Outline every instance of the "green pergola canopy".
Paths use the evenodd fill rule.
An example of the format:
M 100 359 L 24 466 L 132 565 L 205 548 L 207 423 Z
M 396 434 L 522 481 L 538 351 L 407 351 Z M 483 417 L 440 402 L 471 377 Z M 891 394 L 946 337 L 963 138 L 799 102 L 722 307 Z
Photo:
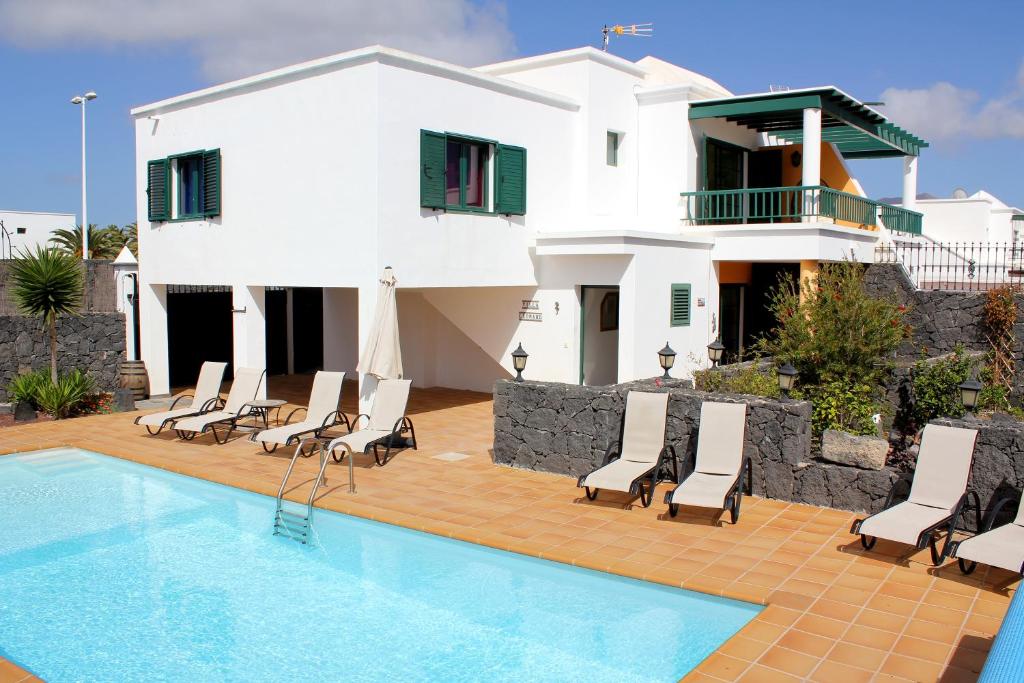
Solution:
M 689 119 L 722 118 L 792 143 L 801 143 L 803 139 L 803 110 L 809 108 L 822 109 L 822 140 L 835 144 L 844 158 L 861 158 L 917 155 L 928 143 L 889 121 L 882 115 L 834 87 L 816 88 L 690 102 Z

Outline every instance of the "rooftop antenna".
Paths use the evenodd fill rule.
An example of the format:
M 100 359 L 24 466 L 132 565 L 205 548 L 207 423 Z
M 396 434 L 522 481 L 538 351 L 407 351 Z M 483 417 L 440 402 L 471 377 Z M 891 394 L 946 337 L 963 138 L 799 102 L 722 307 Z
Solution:
M 646 37 L 652 37 L 653 33 L 653 23 L 639 23 L 641 24 L 621 25 L 617 24 L 612 26 L 604 25 L 602 29 L 602 50 L 608 52 L 610 35 L 623 36 Z

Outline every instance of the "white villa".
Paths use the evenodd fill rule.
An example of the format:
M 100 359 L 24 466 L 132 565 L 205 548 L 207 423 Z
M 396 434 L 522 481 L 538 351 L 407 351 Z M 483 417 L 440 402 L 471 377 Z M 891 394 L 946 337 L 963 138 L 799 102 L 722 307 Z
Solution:
M 781 274 L 812 275 L 821 262 L 850 256 L 870 262 L 875 244 L 893 233 L 920 234 L 922 216 L 915 211 L 917 157 L 925 143 L 834 86 L 737 96 L 705 76 L 651 57 L 631 62 L 588 47 L 469 69 L 382 47 L 370 47 L 281 69 L 135 108 L 142 353 L 155 395 L 194 380 L 201 360 L 222 360 L 284 374 L 321 368 L 353 371 L 374 312 L 379 275 L 387 265 L 395 270 L 405 373 L 416 384 L 490 391 L 495 379 L 512 376 L 511 352 L 520 342 L 529 354 L 526 378 L 601 385 L 661 374 L 657 352 L 667 341 L 677 353 L 676 377 L 708 364 L 706 345 L 720 337 L 733 358 L 770 324 L 762 304 Z M 870 157 L 904 158 L 904 208 L 868 200 L 844 160 Z
M 9 210 L 0 209 L 0 259 L 10 258 L 22 252 L 34 251 L 38 245 L 45 247 L 52 236 L 53 231 L 59 229 L 76 229 L 76 214 L 67 213 Z

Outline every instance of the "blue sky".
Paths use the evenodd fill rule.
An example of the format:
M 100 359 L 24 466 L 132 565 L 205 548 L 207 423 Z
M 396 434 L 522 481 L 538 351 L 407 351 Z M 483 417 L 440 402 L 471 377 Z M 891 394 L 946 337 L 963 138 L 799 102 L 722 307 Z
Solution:
M 84 0 L 0 0 L 0 71 L 5 92 L 0 109 L 0 208 L 80 212 L 79 109 L 68 102 L 71 96 L 92 89 L 100 96 L 88 106 L 90 222 L 123 224 L 134 220 L 134 143 L 130 107 L 268 68 L 376 42 L 469 64 L 599 43 L 602 23 L 655 22 L 655 38 L 613 40 L 612 52 L 630 60 L 651 54 L 708 75 L 737 93 L 766 91 L 770 84 L 798 87 L 833 84 L 864 100 L 884 99 L 894 121 L 931 141 L 920 162 L 919 190 L 946 197 L 957 187 L 989 190 L 1012 205 L 1024 206 L 1020 158 L 1024 158 L 1024 44 L 1019 38 L 1024 6 L 1015 2 L 893 2 L 874 9 L 867 5 L 723 0 L 642 2 L 510 0 L 506 3 L 473 4 L 468 0 L 308 0 L 300 5 L 267 0 L 221 0 L 204 33 L 197 31 L 193 11 L 211 6 L 203 0 L 141 0 L 125 5 Z M 871 196 L 899 195 L 902 187 L 899 160 L 858 161 L 853 168 Z

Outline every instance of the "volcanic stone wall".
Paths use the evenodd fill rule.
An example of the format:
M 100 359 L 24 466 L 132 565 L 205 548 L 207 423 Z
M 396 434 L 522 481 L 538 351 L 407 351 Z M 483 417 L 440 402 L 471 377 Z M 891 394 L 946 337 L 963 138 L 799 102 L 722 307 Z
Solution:
M 80 316 L 63 316 L 58 319 L 58 368 L 61 373 L 77 368 L 91 375 L 101 390 L 112 390 L 118 386 L 119 365 L 125 358 L 125 319 L 123 313 L 86 313 Z M 0 315 L 0 400 L 6 400 L 6 387 L 14 376 L 25 371 L 49 367 L 49 340 L 39 319 L 31 317 Z

